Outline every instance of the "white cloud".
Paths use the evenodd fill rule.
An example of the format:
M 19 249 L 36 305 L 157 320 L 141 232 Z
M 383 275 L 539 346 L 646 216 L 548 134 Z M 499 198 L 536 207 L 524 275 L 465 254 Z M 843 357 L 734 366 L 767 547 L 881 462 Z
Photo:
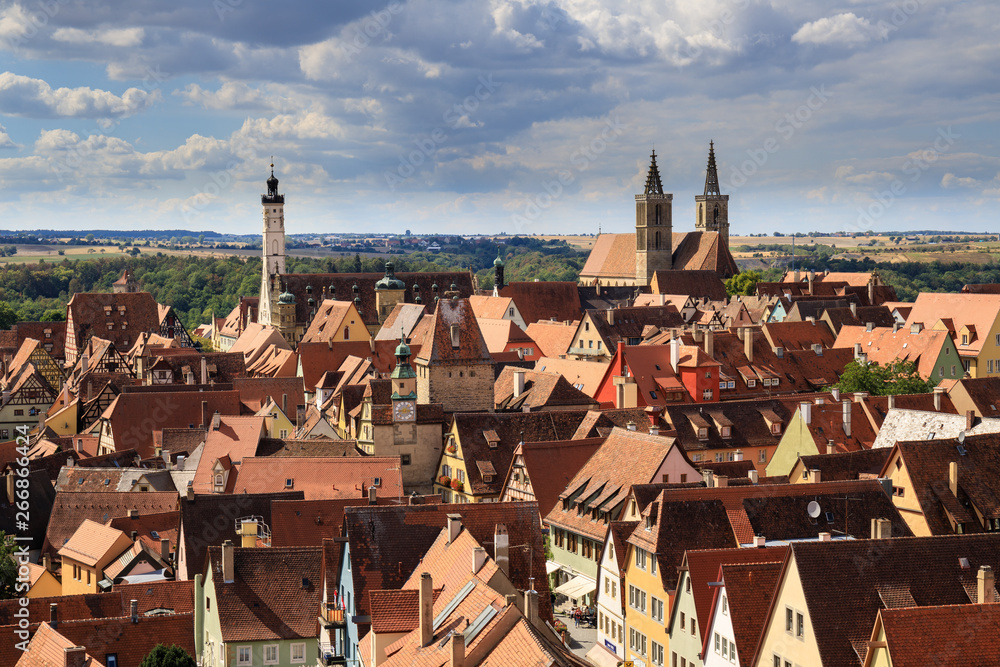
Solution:
M 144 28 L 130 28 L 86 30 L 74 28 L 60 28 L 53 32 L 52 39 L 56 41 L 77 44 L 90 44 L 94 43 L 118 47 L 136 47 L 142 44 L 145 34 Z
M 44 80 L 3 72 L 0 76 L 0 112 L 12 115 L 39 118 L 69 117 L 82 118 L 117 118 L 130 116 L 149 107 L 161 97 L 158 90 L 150 92 L 136 88 L 129 88 L 120 97 L 103 90 L 95 90 L 88 87 L 52 89 Z
M 967 177 L 959 177 L 950 172 L 943 175 L 941 183 L 942 187 L 946 189 L 961 188 L 977 188 L 982 187 L 983 184 L 975 178 Z
M 852 47 L 867 43 L 876 36 L 877 30 L 868 20 L 857 16 L 853 13 L 848 12 L 806 23 L 791 37 L 792 41 L 799 44 L 836 45 L 844 45 Z

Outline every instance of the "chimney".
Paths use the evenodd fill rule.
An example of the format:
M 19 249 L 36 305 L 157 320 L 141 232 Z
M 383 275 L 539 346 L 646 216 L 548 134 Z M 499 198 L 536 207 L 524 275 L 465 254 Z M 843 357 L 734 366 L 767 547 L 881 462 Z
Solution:
M 130 600 L 130 604 L 131 622 L 134 624 L 138 623 L 138 601 L 135 599 Z
M 784 358 L 784 347 L 780 346 L 776 346 L 774 350 L 775 354 L 777 358 L 782 359 Z
M 89 370 L 89 355 L 86 351 L 82 356 L 81 364 L 82 374 L 86 374 Z
M 452 631 L 450 642 L 450 658 L 449 667 L 464 667 L 465 659 L 465 637 L 462 632 Z
M 836 447 L 835 443 L 833 439 L 828 439 L 827 445 L 827 449 L 826 454 L 836 454 Z
M 611 307 L 606 310 L 606 317 L 609 325 L 614 326 L 615 322 L 614 310 Z
M 87 661 L 86 654 L 86 648 L 82 646 L 64 647 L 64 667 L 84 667 Z
M 212 418 L 211 427 L 212 430 L 215 431 L 219 430 L 221 423 L 221 416 L 218 410 L 216 410 Z
M 891 520 L 884 518 L 871 518 L 871 539 L 889 539 L 891 536 L 891 531 L 892 525 Z
M 821 474 L 821 469 L 809 469 L 810 479 L 811 483 L 818 483 L 822 481 Z
M 801 417 L 803 421 L 807 426 L 811 424 L 811 413 L 812 403 L 807 401 L 800 402 L 800 411 Z
M 797 269 L 793 271 L 793 282 L 796 283 L 800 282 L 800 273 Z
M 874 281 L 870 281 L 868 284 L 868 297 L 869 305 L 875 305 L 874 285 Z
M 856 316 L 857 312 L 857 306 L 856 302 L 852 301 L 850 304 L 850 309 L 853 316 Z
M 751 469 L 753 470 L 748 471 L 748 477 L 752 484 L 758 484 L 759 480 L 759 472 L 755 469 Z
M 507 528 L 504 524 L 497 524 L 495 528 L 494 547 L 494 559 L 498 567 L 503 571 L 505 575 L 509 575 L 510 571 L 509 550 L 509 536 Z
M 745 332 L 744 341 L 744 349 L 745 355 L 749 363 L 753 363 L 753 340 L 754 338 L 752 329 L 747 328 Z
M 869 397 L 869 392 L 853 392 L 853 402 L 860 403 L 864 401 L 864 399 Z
M 636 431 L 637 427 L 636 425 L 633 421 L 629 421 L 626 425 L 627 430 L 630 431 Z
M 859 359 L 862 354 L 862 343 L 854 343 L 854 358 Z
M 534 625 L 539 622 L 539 607 L 538 594 L 534 589 L 525 591 L 525 615 L 526 619 L 530 624 Z
M 202 385 L 206 385 L 208 383 L 207 378 L 207 363 L 206 359 L 203 354 L 201 357 L 201 375 L 200 379 Z
M 955 460 L 949 463 L 948 475 L 949 473 L 949 488 L 952 494 L 957 498 L 958 496 L 958 464 Z
M 193 486 L 193 482 L 189 480 L 187 483 L 185 496 L 188 501 L 194 501 L 195 496 Z
M 421 574 L 419 594 L 419 619 L 420 641 L 421 648 L 426 647 L 433 641 L 433 583 L 431 575 L 426 572 Z
M 711 329 L 705 330 L 704 345 L 704 350 L 707 356 L 714 358 L 714 333 Z
M 295 427 L 297 431 L 302 428 L 305 424 L 306 418 L 306 405 L 296 405 L 296 412 Z
M 966 418 L 966 425 L 965 427 L 966 431 L 970 430 L 973 428 L 975 421 L 975 412 L 972 410 L 967 410 L 965 414 Z
M 743 327 L 736 327 L 736 332 L 737 336 L 740 341 L 743 341 L 745 337 L 744 332 L 745 331 Z
M 658 297 L 658 305 L 662 307 L 663 306 L 665 305 L 666 301 L 665 296 L 667 296 L 663 294 L 659 294 Z
M 693 339 L 696 344 L 702 342 L 702 337 L 703 333 L 697 321 L 693 326 Z
M 480 547 L 476 547 L 473 549 L 472 560 L 472 573 L 475 574 L 479 572 L 485 563 L 486 559 L 486 552 L 484 548 Z
M 766 544 L 766 538 L 761 535 L 756 535 L 754 538 L 754 546 L 757 548 L 765 548 Z
M 942 411 L 942 397 L 946 390 L 942 387 L 936 387 L 933 389 L 934 411 Z
M 514 380 L 513 397 L 518 399 L 525 389 L 525 381 L 526 371 L 523 369 L 518 369 L 513 371 Z
M 165 538 L 161 538 L 160 543 L 160 552 L 161 560 L 165 563 L 170 563 L 170 543 L 169 539 Z
M 449 544 L 453 543 L 461 531 L 462 527 L 462 515 L 457 513 L 447 514 L 448 540 Z
M 707 488 L 715 488 L 715 474 L 713 470 L 709 469 L 702 469 L 703 481 L 706 487 Z
M 915 322 L 911 324 L 910 331 L 911 334 L 920 334 L 923 329 L 923 323 L 919 322 Z
M 234 546 L 231 540 L 224 540 L 222 547 L 222 555 L 223 577 L 224 583 L 232 583 L 234 580 Z
M 281 407 L 282 412 L 286 417 L 288 414 L 287 401 L 288 397 L 287 394 L 282 394 Z
M 818 356 L 823 356 L 823 351 L 822 344 L 818 343 L 813 343 L 812 348 L 813 352 Z
M 128 510 L 128 517 L 132 519 L 134 519 L 138 518 L 139 514 L 137 509 L 133 508 Z
M 831 540 L 831 533 L 827 532 L 823 532 L 819 533 L 819 541 L 822 542 L 830 542 Z
M 42 555 L 42 565 L 45 570 L 52 571 L 51 562 L 51 555 L 47 552 Z
M 460 330 L 458 324 L 452 324 L 450 327 L 450 334 L 451 344 L 453 349 L 460 347 Z
M 807 275 L 808 287 L 808 291 L 809 295 L 813 295 L 813 284 L 815 277 L 815 270 L 810 270 Z
M 202 419 L 201 424 L 203 428 L 207 428 L 209 424 L 209 420 L 208 401 L 204 400 L 201 402 L 202 414 Z
M 831 394 L 833 399 L 833 401 L 838 402 L 840 401 L 840 392 L 839 388 L 835 387 L 834 386 L 831 390 Z
M 894 321 L 893 326 L 893 333 L 897 333 L 900 330 L 901 326 L 900 322 L 896 321 Z
M 138 536 L 138 531 L 134 530 L 130 531 L 130 539 L 134 542 L 137 540 Z
M 55 630 L 58 626 L 58 605 L 55 603 L 50 603 L 49 608 L 50 614 L 49 625 Z
M 728 477 L 723 475 L 717 475 L 715 479 L 717 488 L 728 488 Z
M 743 461 L 744 459 L 744 454 L 742 450 L 737 450 L 734 454 L 734 460 L 737 461 Z
M 670 361 L 673 372 L 677 375 L 678 369 L 680 350 L 680 339 L 675 338 L 670 341 Z
M 851 428 L 852 406 L 850 401 L 846 400 L 842 402 L 843 416 L 843 429 L 846 436 L 851 438 Z
M 171 454 L 170 450 L 161 450 L 162 460 L 163 458 L 165 470 L 170 471 L 172 468 L 172 463 Z
M 893 409 L 896 407 L 895 402 L 895 395 L 891 394 L 887 396 L 888 402 L 888 409 Z
M 93 385 L 92 381 L 88 381 L 87 388 L 87 400 L 88 404 L 92 400 L 93 396 Z
M 996 602 L 995 587 L 995 576 L 990 565 L 982 565 L 979 570 L 977 576 L 977 604 L 992 604 Z
M 377 487 L 372 485 L 368 487 L 368 505 L 377 505 Z

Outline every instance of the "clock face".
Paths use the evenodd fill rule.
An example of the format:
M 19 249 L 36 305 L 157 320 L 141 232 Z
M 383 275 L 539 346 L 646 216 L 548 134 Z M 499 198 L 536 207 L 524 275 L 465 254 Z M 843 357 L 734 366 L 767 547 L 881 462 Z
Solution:
M 413 401 L 396 401 L 393 408 L 394 418 L 397 421 L 413 421 L 415 418 L 415 406 Z

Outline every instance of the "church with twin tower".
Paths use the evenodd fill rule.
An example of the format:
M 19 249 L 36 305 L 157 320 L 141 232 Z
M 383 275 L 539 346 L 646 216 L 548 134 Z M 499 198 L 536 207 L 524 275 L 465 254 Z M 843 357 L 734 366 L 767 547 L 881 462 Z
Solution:
M 649 286 L 657 271 L 694 270 L 712 270 L 724 279 L 740 272 L 729 250 L 728 195 L 721 194 L 713 142 L 710 143 L 704 193 L 695 197 L 695 232 L 673 233 L 672 205 L 673 195 L 664 191 L 654 150 L 651 155 L 643 194 L 635 195 L 636 218 L 634 234 L 600 234 L 580 275 L 582 285 L 621 286 Z

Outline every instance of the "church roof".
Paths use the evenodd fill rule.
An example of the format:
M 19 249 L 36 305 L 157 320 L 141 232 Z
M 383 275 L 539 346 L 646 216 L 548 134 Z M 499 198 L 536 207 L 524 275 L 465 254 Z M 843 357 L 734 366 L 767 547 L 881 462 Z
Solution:
M 673 270 L 711 270 L 726 278 L 736 274 L 739 270 L 732 256 L 717 232 L 673 232 Z M 636 272 L 636 242 L 634 233 L 619 234 L 600 234 L 580 274 L 582 279 L 611 278 L 634 279 Z

